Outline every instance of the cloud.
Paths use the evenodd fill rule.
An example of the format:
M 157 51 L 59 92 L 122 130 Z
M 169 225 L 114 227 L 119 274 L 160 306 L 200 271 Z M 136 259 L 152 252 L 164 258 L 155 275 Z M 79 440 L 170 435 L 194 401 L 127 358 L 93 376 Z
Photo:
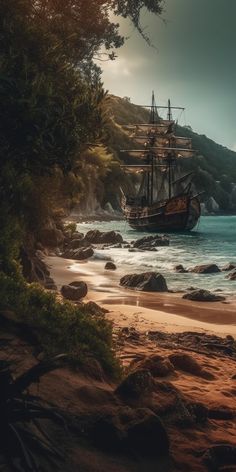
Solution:
M 102 65 L 103 75 L 104 78 L 109 79 L 120 77 L 122 80 L 122 77 L 129 77 L 133 76 L 139 72 L 143 72 L 142 71 L 146 61 L 145 57 L 138 57 L 136 56 L 132 58 L 120 55 L 113 61 L 104 62 Z M 99 61 L 98 64 L 99 66 Z

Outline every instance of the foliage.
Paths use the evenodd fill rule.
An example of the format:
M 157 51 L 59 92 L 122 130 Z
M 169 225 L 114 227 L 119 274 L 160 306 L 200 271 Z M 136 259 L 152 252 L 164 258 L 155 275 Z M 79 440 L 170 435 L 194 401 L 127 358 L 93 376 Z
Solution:
M 112 352 L 111 327 L 104 318 L 90 313 L 86 306 L 78 307 L 57 301 L 54 295 L 45 292 L 36 285 L 29 286 L 19 277 L 19 267 L 16 263 L 21 245 L 49 221 L 59 195 L 61 200 L 73 200 L 75 193 L 86 193 L 89 176 L 100 177 L 100 187 L 96 191 L 104 197 L 104 183 L 114 164 L 106 146 L 92 148 L 101 141 L 103 124 L 102 106 L 106 96 L 100 78 L 100 69 L 93 61 L 96 55 L 102 57 L 102 46 L 110 58 L 114 59 L 114 50 L 124 44 L 124 38 L 119 31 L 119 24 L 112 21 L 113 16 L 129 18 L 143 35 L 139 17 L 143 8 L 159 16 L 162 9 L 162 0 L 66 0 L 1 0 L 0 5 L 0 198 L 1 202 L 0 215 L 1 234 L 0 239 L 0 291 L 1 307 L 15 311 L 20 318 L 36 329 L 40 341 L 48 356 L 66 350 L 71 360 L 80 361 L 89 354 L 99 359 L 108 373 L 113 372 L 118 368 Z
M 41 345 L 47 357 L 56 355 L 62 352 L 68 354 L 68 359 L 74 363 L 83 363 L 87 358 L 92 357 L 98 359 L 105 371 L 110 375 L 115 375 L 119 373 L 118 363 L 115 358 L 112 348 L 112 329 L 111 325 L 104 317 L 101 311 L 95 312 L 85 305 L 77 306 L 69 302 L 63 302 L 58 301 L 55 294 L 51 292 L 47 292 L 40 286 L 36 284 L 26 284 L 24 280 L 19 276 L 10 277 L 0 271 L 0 310 L 9 309 L 15 312 L 18 318 L 34 329 Z
M 1 0 L 0 5 L 0 137 L 0 198 L 5 210 L 0 215 L 7 249 L 4 253 L 9 253 L 9 246 L 16 246 L 15 241 L 20 239 L 19 231 L 12 231 L 11 227 L 21 227 L 21 237 L 29 231 L 37 233 L 38 227 L 47 218 L 54 200 L 46 190 L 41 177 L 53 176 L 62 170 L 60 182 L 67 199 L 71 199 L 82 190 L 87 170 L 82 164 L 80 175 L 72 173 L 74 166 L 81 157 L 81 153 L 100 138 L 103 122 L 101 107 L 105 96 L 100 79 L 100 70 L 93 61 L 94 57 L 99 54 L 103 46 L 109 57 L 114 58 L 114 49 L 119 47 L 125 42 L 119 31 L 119 25 L 111 19 L 121 17 L 130 19 L 141 33 L 140 16 L 143 8 L 159 16 L 162 10 L 162 0 L 145 0 L 133 2 L 132 0 L 92 0 L 88 2 L 81 0 L 62 2 L 58 0 Z M 53 178 L 49 184 L 49 189 L 58 184 Z M 5 258 L 2 262 L 6 265 Z

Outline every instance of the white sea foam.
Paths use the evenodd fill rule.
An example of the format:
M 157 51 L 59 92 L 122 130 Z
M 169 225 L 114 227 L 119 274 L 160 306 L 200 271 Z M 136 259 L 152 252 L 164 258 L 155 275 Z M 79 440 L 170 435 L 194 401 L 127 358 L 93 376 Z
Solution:
M 174 272 L 174 265 L 181 264 L 187 268 L 200 264 L 209 263 L 216 263 L 220 267 L 229 262 L 236 262 L 236 217 L 202 217 L 197 231 L 193 231 L 189 233 L 177 234 L 169 234 L 170 242 L 170 246 L 157 248 L 157 252 L 130 252 L 124 248 L 113 248 L 102 250 L 96 250 L 94 258 L 98 260 L 113 260 L 118 268 L 122 266 L 123 271 L 132 272 L 150 271 L 151 270 L 160 272 L 166 277 L 169 287 L 175 289 L 185 289 L 191 286 L 213 290 L 221 289 L 227 294 L 236 294 L 236 281 L 231 281 L 225 278 L 228 273 L 222 272 L 215 274 L 197 274 L 193 273 L 181 274 Z M 129 242 L 149 234 L 132 231 L 125 222 L 111 221 L 113 222 L 100 222 L 78 225 L 78 231 L 86 232 L 92 229 L 98 229 L 101 231 L 119 230 L 122 235 L 124 240 Z

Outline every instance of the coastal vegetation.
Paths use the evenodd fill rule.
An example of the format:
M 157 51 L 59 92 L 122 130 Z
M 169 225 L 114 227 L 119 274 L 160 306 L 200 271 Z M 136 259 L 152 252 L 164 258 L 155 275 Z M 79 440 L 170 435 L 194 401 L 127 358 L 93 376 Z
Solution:
M 140 14 L 143 7 L 157 16 L 162 12 L 162 1 L 158 0 L 133 2 L 129 0 L 116 1 L 110 0 L 83 2 L 78 0 L 74 2 L 22 0 L 2 0 L 0 6 L 0 105 L 0 227 L 1 310 L 10 309 L 20 318 L 35 328 L 45 351 L 48 355 L 67 350 L 72 359 L 81 359 L 86 352 L 96 356 L 111 373 L 116 364 L 111 346 L 111 326 L 103 317 L 88 313 L 88 309 L 57 301 L 54 295 L 45 293 L 41 288 L 27 284 L 22 277 L 22 252 L 28 255 L 28 264 L 31 268 L 31 257 L 40 241 L 40 232 L 43 228 L 57 232 L 55 216 L 62 201 L 72 205 L 74 196 L 85 192 L 90 174 L 103 179 L 107 173 L 107 166 L 110 156 L 105 148 L 100 148 L 99 158 L 96 153 L 96 146 L 101 144 L 104 131 L 103 105 L 106 95 L 100 79 L 100 68 L 95 64 L 94 59 L 114 59 L 116 49 L 124 44 L 124 38 L 119 31 L 119 24 L 111 19 L 111 12 L 116 17 L 128 18 L 146 39 L 140 24 Z

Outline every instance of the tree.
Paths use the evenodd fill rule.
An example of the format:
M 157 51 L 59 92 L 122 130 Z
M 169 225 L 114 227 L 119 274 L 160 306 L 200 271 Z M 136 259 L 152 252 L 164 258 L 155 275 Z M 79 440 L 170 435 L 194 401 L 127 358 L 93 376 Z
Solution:
M 81 153 L 91 142 L 95 143 L 101 134 L 103 122 L 101 108 L 105 95 L 100 79 L 100 71 L 93 61 L 94 56 L 104 47 L 109 57 L 114 58 L 114 50 L 124 44 L 124 39 L 119 32 L 119 24 L 111 21 L 111 13 L 118 17 L 129 18 L 142 34 L 140 19 L 141 12 L 144 7 L 156 14 L 161 14 L 163 0 L 89 0 L 1 0 L 0 5 L 0 185 L 0 197 L 1 201 L 0 218 L 1 229 L 0 250 L 8 254 L 19 236 L 18 227 L 26 231 L 31 228 L 30 221 L 37 218 L 37 210 L 28 204 L 34 201 L 35 193 L 40 193 L 39 184 L 41 176 L 53 175 L 58 167 L 65 174 L 70 172 Z

